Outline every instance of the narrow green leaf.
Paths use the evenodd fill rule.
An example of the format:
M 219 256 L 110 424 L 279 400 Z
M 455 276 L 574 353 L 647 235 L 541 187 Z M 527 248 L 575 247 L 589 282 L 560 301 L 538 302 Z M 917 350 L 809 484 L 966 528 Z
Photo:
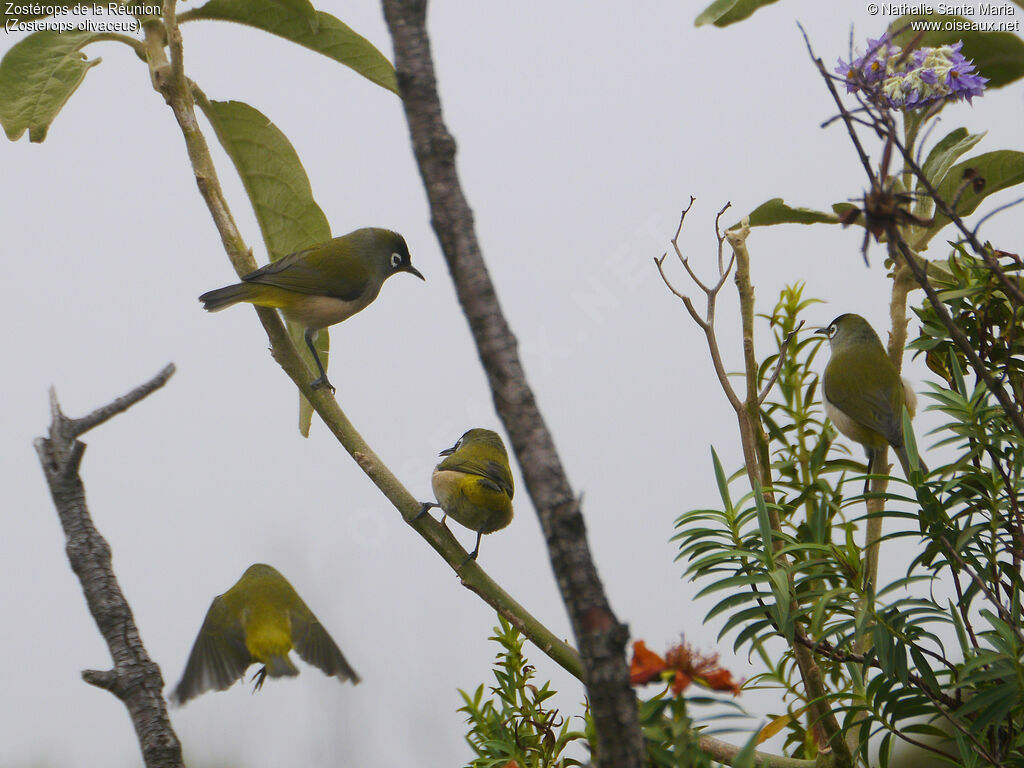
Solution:
M 956 212 L 963 218 L 974 212 L 985 198 L 996 192 L 1024 182 L 1024 152 L 1009 150 L 998 150 L 967 159 L 952 167 L 937 190 L 942 198 L 951 206 L 959 189 L 964 182 L 964 174 L 969 168 L 985 181 L 984 186 L 979 192 L 969 187 L 962 193 L 956 206 Z M 940 213 L 936 213 L 934 224 L 928 230 L 926 240 L 930 239 L 949 223 L 949 219 Z
M 999 88 L 1024 76 L 1024 41 L 1011 32 L 973 30 L 962 26 L 972 24 L 969 20 L 959 16 L 933 14 L 929 15 L 910 15 L 899 17 L 890 24 L 890 33 L 900 30 L 905 30 L 894 38 L 894 42 L 901 47 L 919 33 L 908 28 L 910 22 L 922 20 L 936 27 L 924 33 L 920 43 L 921 47 L 931 47 L 963 42 L 962 52 L 967 58 L 972 59 L 981 75 L 989 78 L 987 88 Z
M 951 617 L 953 625 L 956 631 L 961 652 L 966 654 L 971 647 L 965 625 L 963 624 L 960 613 L 956 605 L 950 599 L 947 603 L 947 614 Z
M 81 83 L 89 69 L 101 62 L 100 58 L 89 60 L 80 49 L 97 38 L 97 33 L 82 31 L 59 32 L 46 30 L 33 33 L 10 48 L 0 63 L 0 121 L 8 138 L 14 142 L 28 129 L 30 142 L 43 142 L 51 123 Z
M 762 560 L 766 567 L 770 569 L 774 567 L 773 531 L 769 518 L 767 507 L 764 502 L 759 485 L 755 483 L 758 487 L 755 488 L 755 497 L 757 513 L 757 518 L 763 549 L 762 556 Z
M 728 482 L 718 455 L 713 446 L 711 447 L 714 471 L 716 480 L 726 513 L 731 518 L 734 514 L 734 510 L 729 491 Z
M 724 27 L 747 18 L 761 7 L 772 4 L 778 0 L 716 0 L 699 14 L 694 23 L 698 27 L 711 23 L 718 27 Z
M 834 224 L 839 223 L 839 218 L 836 214 L 807 208 L 795 208 L 786 204 L 782 198 L 774 198 L 757 207 L 749 214 L 750 226 L 768 226 L 789 223 L 805 224 L 824 223 Z
M 284 38 L 338 61 L 373 82 L 397 94 L 398 90 L 393 66 L 383 54 L 367 40 L 331 14 L 316 12 L 314 25 L 310 17 L 294 11 L 298 0 L 211 0 L 203 6 L 180 15 L 182 22 L 197 19 L 228 21 L 249 25 Z
M 251 106 L 238 101 L 218 102 L 199 98 L 197 102 L 213 126 L 219 140 L 227 152 L 240 176 L 256 215 L 271 262 L 290 253 L 330 239 L 331 231 L 327 218 L 313 197 L 309 180 L 298 156 L 288 139 L 267 117 Z M 303 328 L 288 322 L 288 332 L 311 372 L 317 369 L 303 337 Z M 300 433 L 308 437 L 312 416 L 312 406 L 300 395 Z M 320 357 L 327 368 L 329 353 L 329 337 L 326 329 L 321 329 L 315 343 Z

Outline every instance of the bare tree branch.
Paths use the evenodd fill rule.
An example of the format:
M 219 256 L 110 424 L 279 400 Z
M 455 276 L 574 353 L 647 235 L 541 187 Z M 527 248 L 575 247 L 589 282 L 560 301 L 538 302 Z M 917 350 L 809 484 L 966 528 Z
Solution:
M 426 0 L 383 0 L 384 13 L 393 39 L 398 84 L 410 130 L 414 151 L 429 199 L 433 225 L 449 267 L 462 308 L 467 317 L 500 416 L 507 431 L 546 536 L 551 561 L 581 652 L 588 696 L 598 735 L 598 758 L 601 765 L 626 768 L 645 764 L 644 748 L 625 658 L 628 628 L 617 620 L 607 599 L 588 547 L 580 502 L 569 483 L 550 434 L 525 375 L 515 339 L 502 312 L 478 244 L 471 211 L 463 193 L 455 166 L 455 142 L 444 123 L 426 28 Z
M 146 766 L 150 768 L 183 768 L 181 746 L 169 720 L 163 695 L 164 682 L 158 665 L 148 657 L 128 604 L 113 573 L 110 545 L 94 526 L 86 504 L 84 486 L 78 470 L 86 446 L 76 438 L 80 434 L 126 409 L 162 386 L 174 372 L 174 365 L 168 365 L 156 377 L 124 396 L 80 419 L 69 419 L 61 411 L 55 392 L 51 390 L 52 419 L 49 438 L 36 439 L 35 446 L 66 537 L 66 552 L 72 568 L 80 580 L 89 610 L 106 642 L 114 663 L 113 669 L 104 671 L 86 670 L 81 674 L 86 682 L 109 691 L 122 700 L 129 712 Z

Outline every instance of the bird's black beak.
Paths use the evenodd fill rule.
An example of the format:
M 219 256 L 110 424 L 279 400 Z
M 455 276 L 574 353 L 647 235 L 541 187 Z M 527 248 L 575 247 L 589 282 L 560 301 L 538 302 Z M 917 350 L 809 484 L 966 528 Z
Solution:
M 425 277 L 414 267 L 411 265 L 407 265 L 401 270 L 409 273 L 414 275 L 424 281 L 425 281 Z
M 817 334 L 825 335 L 827 336 L 829 331 L 827 327 L 823 327 L 815 330 L 814 333 Z
M 451 447 L 443 450 L 439 452 L 438 456 L 447 456 L 452 454 L 456 450 L 456 445 Z

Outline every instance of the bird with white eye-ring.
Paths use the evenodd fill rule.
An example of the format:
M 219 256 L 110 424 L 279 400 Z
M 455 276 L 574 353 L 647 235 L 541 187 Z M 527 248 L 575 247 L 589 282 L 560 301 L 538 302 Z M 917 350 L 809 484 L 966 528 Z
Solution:
M 903 438 L 902 413 L 905 406 L 911 418 L 915 414 L 917 402 L 916 395 L 908 382 L 900 376 L 874 330 L 864 318 L 855 314 L 843 314 L 816 332 L 827 336 L 832 354 L 823 374 L 823 399 L 826 413 L 840 432 L 864 447 L 868 460 L 868 473 L 882 474 L 883 468 L 875 466 L 876 459 L 887 445 L 892 447 L 908 479 L 911 475 L 910 461 Z M 918 461 L 922 473 L 928 472 L 923 460 Z
M 406 272 L 425 279 L 411 263 L 408 247 L 402 236 L 390 230 L 379 228 L 362 228 L 326 242 L 285 256 L 243 277 L 242 282 L 206 293 L 198 297 L 208 311 L 215 312 L 240 302 L 279 309 L 286 319 L 304 328 L 304 339 L 319 370 L 319 376 L 311 384 L 313 389 L 328 387 L 334 393 L 314 344 L 317 331 L 345 320 L 365 308 L 376 299 L 385 280 L 395 273 Z

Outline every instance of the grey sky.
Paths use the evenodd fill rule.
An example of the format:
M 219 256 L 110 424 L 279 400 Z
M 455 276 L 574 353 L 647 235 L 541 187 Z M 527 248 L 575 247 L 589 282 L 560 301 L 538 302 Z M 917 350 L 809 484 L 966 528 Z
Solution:
M 177 126 L 139 61 L 126 48 L 102 43 L 86 53 L 103 56 L 38 147 L 24 140 L 0 146 L 7 331 L 0 338 L 6 385 L 0 419 L 0 487 L 6 489 L 0 545 L 3 670 L 0 674 L 0 766 L 133 766 L 141 762 L 128 717 L 117 699 L 80 681 L 79 671 L 111 663 L 64 555 L 62 534 L 30 441 L 48 425 L 47 388 L 55 384 L 67 414 L 79 415 L 127 391 L 173 360 L 179 371 L 164 390 L 88 436 L 83 472 L 94 521 L 113 546 L 115 568 L 146 644 L 170 686 L 177 682 L 208 604 L 254 562 L 270 562 L 292 581 L 365 680 L 353 689 L 302 664 L 298 679 L 270 683 L 255 697 L 246 685 L 202 697 L 171 714 L 191 765 L 448 766 L 469 759 L 457 690 L 490 681 L 492 614 L 401 519 L 317 421 L 308 441 L 297 435 L 295 390 L 267 353 L 267 338 L 248 307 L 207 316 L 195 297 L 235 278 L 193 179 Z M 527 371 L 585 511 L 592 548 L 616 613 L 656 651 L 680 636 L 712 650 L 719 624 L 707 625 L 668 540 L 678 513 L 717 502 L 708 446 L 714 444 L 729 470 L 739 462 L 737 431 L 694 325 L 662 284 L 650 259 L 664 251 L 690 194 L 698 197 L 682 239 L 702 275 L 714 269 L 713 215 L 727 199 L 734 203 L 727 224 L 770 197 L 817 207 L 861 193 L 864 178 L 842 128 L 819 129 L 834 108 L 805 51 L 796 18 L 828 65 L 847 53 L 851 21 L 859 46 L 888 20 L 868 16 L 863 2 L 784 1 L 727 30 L 692 27 L 697 3 L 436 3 L 429 22 L 447 124 L 457 139 L 459 168 L 502 305 L 519 339 Z M 374 306 L 333 330 L 330 372 L 340 404 L 371 445 L 420 499 L 431 499 L 429 477 L 438 454 L 470 426 L 500 427 L 433 232 L 398 99 L 329 60 L 249 28 L 197 22 L 183 27 L 187 71 L 211 98 L 244 100 L 271 118 L 295 145 L 335 234 L 372 224 L 402 231 L 426 283 L 402 275 L 388 282 Z M 749 240 L 760 311 L 768 311 L 785 283 L 805 279 L 808 293 L 829 301 L 809 315 L 822 325 L 846 310 L 865 314 L 884 335 L 888 292 L 878 249 L 864 269 L 859 230 L 793 226 L 754 233 Z M 512 526 L 483 540 L 480 562 L 497 581 L 558 633 L 569 633 L 535 516 L 521 482 Z M 945 112 L 941 129 L 991 130 L 978 151 L 1020 146 L 1021 90 L 1015 86 Z M 214 158 L 237 220 L 261 263 L 266 254 L 234 170 L 219 150 Z M 323 5 L 391 55 L 379 4 Z M 564 711 L 577 712 L 583 689 L 528 645 L 541 680 L 553 675 Z M 719 328 L 731 369 L 740 364 L 732 284 L 721 303 Z M 1010 214 L 993 223 L 987 235 L 1008 240 Z M 914 362 L 907 371 L 922 392 L 923 366 Z M 754 669 L 739 659 L 729 664 L 742 677 Z M 23 36 L 2 35 L 0 54 Z

